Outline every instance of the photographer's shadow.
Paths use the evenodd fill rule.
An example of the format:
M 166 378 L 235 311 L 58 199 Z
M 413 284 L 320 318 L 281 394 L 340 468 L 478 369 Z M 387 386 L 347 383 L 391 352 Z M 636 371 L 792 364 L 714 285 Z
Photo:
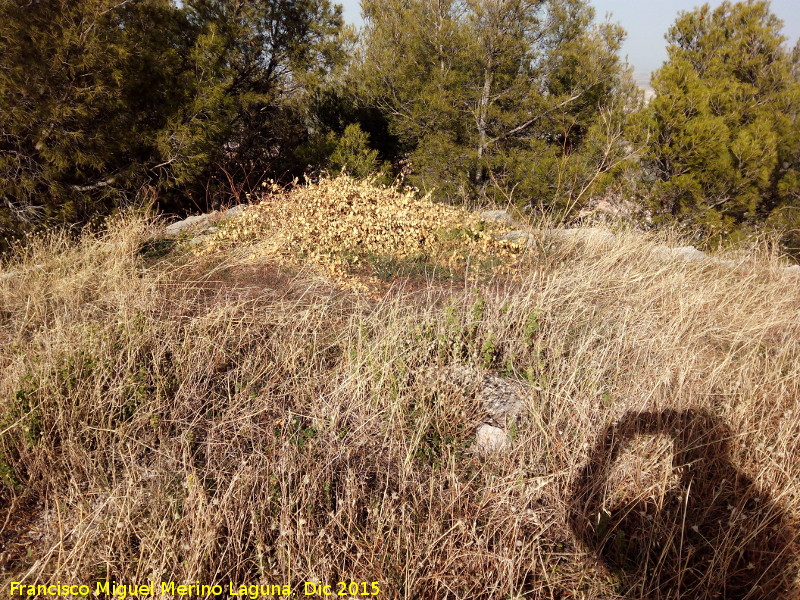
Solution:
M 665 600 L 725 599 L 736 600 L 780 600 L 800 597 L 794 586 L 798 536 L 797 529 L 777 502 L 758 490 L 752 480 L 730 463 L 728 443 L 731 431 L 706 411 L 668 411 L 629 413 L 617 424 L 604 430 L 573 486 L 569 521 L 578 539 L 610 569 L 620 575 L 626 597 Z M 672 483 L 665 492 L 647 497 L 626 497 L 609 488 L 609 477 L 625 446 L 638 436 L 665 435 L 672 439 Z

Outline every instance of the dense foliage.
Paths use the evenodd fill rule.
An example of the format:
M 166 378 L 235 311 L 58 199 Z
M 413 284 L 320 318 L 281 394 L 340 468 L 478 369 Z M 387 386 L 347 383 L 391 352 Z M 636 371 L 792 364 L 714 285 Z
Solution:
M 188 0 L 179 6 L 167 0 L 136 0 L 120 3 L 113 0 L 44 0 L 33 5 L 21 0 L 0 3 L 0 194 L 3 200 L 0 226 L 7 237 L 25 222 L 84 222 L 93 215 L 107 213 L 148 187 L 159 192 L 162 204 L 173 207 L 214 187 L 224 173 L 232 173 L 240 184 L 256 169 L 288 169 L 295 140 L 303 136 L 302 99 L 339 57 L 337 38 L 341 25 L 340 8 L 333 8 L 327 0 L 291 2 L 228 0 Z
M 669 59 L 652 81 L 657 95 L 649 108 L 652 132 L 647 161 L 658 182 L 654 198 L 658 209 L 670 217 L 701 226 L 711 235 L 729 235 L 741 226 L 767 221 L 776 224 L 800 224 L 800 138 L 797 127 L 800 110 L 800 81 L 797 70 L 797 51 L 793 54 L 788 50 L 780 33 L 782 24 L 770 11 L 767 1 L 736 3 L 725 2 L 713 11 L 707 5 L 680 15 L 667 35 Z
M 634 107 L 638 93 L 618 52 L 625 33 L 618 25 L 595 25 L 593 9 L 583 0 L 550 0 L 546 2 L 524 0 L 372 1 L 362 2 L 366 21 L 362 61 L 355 69 L 367 100 L 383 108 L 393 131 L 407 148 L 417 184 L 426 189 L 438 188 L 442 196 L 467 198 L 490 193 L 497 199 L 519 198 L 521 204 L 579 203 L 600 175 L 610 172 L 629 153 L 620 133 L 626 110 Z

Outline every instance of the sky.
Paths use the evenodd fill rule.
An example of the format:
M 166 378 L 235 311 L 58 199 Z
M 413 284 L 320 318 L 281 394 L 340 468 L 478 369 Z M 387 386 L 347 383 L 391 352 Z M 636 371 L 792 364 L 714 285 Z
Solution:
M 628 33 L 626 41 L 622 51 L 634 68 L 637 81 L 642 87 L 649 87 L 650 73 L 659 68 L 666 59 L 666 43 L 664 36 L 680 11 L 692 9 L 704 3 L 696 0 L 591 0 L 591 4 L 595 7 L 597 18 L 602 19 L 608 14 L 611 21 L 620 23 Z M 771 4 L 772 11 L 784 22 L 783 35 L 788 38 L 791 46 L 800 38 L 800 0 L 773 0 Z M 336 0 L 344 6 L 344 15 L 347 22 L 358 25 L 362 22 L 360 14 L 360 0 Z M 713 7 L 722 3 L 717 0 L 713 0 L 708 3 Z

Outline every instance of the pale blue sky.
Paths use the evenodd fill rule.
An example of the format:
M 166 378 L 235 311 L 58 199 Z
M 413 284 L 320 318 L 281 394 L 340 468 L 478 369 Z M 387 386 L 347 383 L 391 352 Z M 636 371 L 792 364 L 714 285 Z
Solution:
M 680 11 L 689 10 L 704 3 L 702 1 L 684 0 L 655 1 L 651 0 L 591 0 L 598 16 L 601 20 L 608 12 L 612 21 L 621 23 L 628 35 L 623 51 L 635 69 L 637 80 L 642 86 L 647 86 L 650 73 L 658 68 L 666 58 L 664 35 Z M 800 0 L 773 0 L 771 6 L 774 13 L 785 22 L 783 33 L 789 39 L 792 46 L 800 36 Z M 359 0 L 335 0 L 344 6 L 344 15 L 347 22 L 357 24 L 361 23 Z M 708 3 L 715 7 L 722 3 L 718 0 L 713 0 Z

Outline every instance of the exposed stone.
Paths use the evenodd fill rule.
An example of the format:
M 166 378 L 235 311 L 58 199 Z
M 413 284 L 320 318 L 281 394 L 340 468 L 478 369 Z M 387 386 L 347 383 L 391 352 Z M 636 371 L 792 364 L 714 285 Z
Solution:
M 170 225 L 165 228 L 165 234 L 169 236 L 178 236 L 185 230 L 198 227 L 208 222 L 210 218 L 218 214 L 215 210 L 214 212 L 191 216 Z
M 230 218 L 238 216 L 242 214 L 245 210 L 247 205 L 241 204 L 232 207 L 223 212 L 223 217 Z
M 666 260 L 674 259 L 689 262 L 696 262 L 709 260 L 709 256 L 705 253 L 697 249 L 693 246 L 689 246 L 674 248 L 662 245 L 657 245 L 650 252 L 658 258 Z
M 699 262 L 708 259 L 708 255 L 692 246 L 685 246 L 672 249 L 672 253 L 675 258 L 689 262 Z
M 666 260 L 672 258 L 672 250 L 670 247 L 663 245 L 657 245 L 651 249 L 651 254 L 658 258 Z
M 444 368 L 431 367 L 423 371 L 421 379 L 430 385 L 438 387 L 449 387 L 467 396 L 476 398 L 487 415 L 487 421 L 500 425 L 505 425 L 510 418 L 514 418 L 522 414 L 525 406 L 525 390 L 522 385 L 490 373 L 483 374 L 476 368 L 465 365 L 452 365 Z
M 633 201 L 618 197 L 609 197 L 591 202 L 578 213 L 578 218 L 605 218 L 624 219 L 631 220 L 636 218 L 637 216 L 647 218 L 647 213 L 643 211 L 641 206 Z
M 488 210 L 480 213 L 480 218 L 485 221 L 492 221 L 504 224 L 510 225 L 514 224 L 514 219 L 507 211 L 503 210 Z
M 439 387 L 448 387 L 468 397 L 474 398 L 484 412 L 484 420 L 476 427 L 476 449 L 480 452 L 494 452 L 506 448 L 511 444 L 505 429 L 523 415 L 526 403 L 525 398 L 525 389 L 522 385 L 490 373 L 483 374 L 476 368 L 465 365 L 453 365 L 448 367 L 440 368 L 431 367 L 422 371 L 420 376 L 427 384 Z
M 185 242 L 189 246 L 196 246 L 212 239 L 214 233 L 210 232 L 202 235 L 198 235 L 193 237 Z
M 499 239 L 503 241 L 506 241 L 523 246 L 532 246 L 534 242 L 534 238 L 533 235 L 527 232 L 519 230 L 504 233 Z
M 477 393 L 477 389 L 482 380 L 482 374 L 476 369 L 470 366 L 464 365 L 452 365 L 444 368 L 434 368 L 434 379 L 440 382 L 456 387 L 463 393 L 467 395 L 473 395 Z
M 248 206 L 244 204 L 240 204 L 232 207 L 222 212 L 215 211 L 198 215 L 192 215 L 180 221 L 173 223 L 166 227 L 164 231 L 167 236 L 176 237 L 180 235 L 185 231 L 190 230 L 196 231 L 213 222 L 217 221 L 221 218 L 232 218 L 242 215 Z M 204 233 L 210 233 L 216 231 L 217 227 L 213 225 L 203 230 Z
M 475 446 L 478 451 L 485 454 L 498 452 L 507 449 L 510 445 L 510 441 L 508 435 L 503 429 L 487 424 L 482 424 L 477 429 Z
M 481 405 L 493 422 L 505 426 L 509 420 L 522 414 L 525 406 L 524 393 L 523 387 L 501 377 L 491 374 L 486 374 L 482 379 L 476 396 L 481 403 Z
M 612 244 L 616 242 L 617 238 L 613 233 L 601 228 L 595 227 L 589 227 L 585 228 L 552 229 L 545 232 L 556 239 L 569 240 L 576 240 L 593 243 L 603 243 Z

